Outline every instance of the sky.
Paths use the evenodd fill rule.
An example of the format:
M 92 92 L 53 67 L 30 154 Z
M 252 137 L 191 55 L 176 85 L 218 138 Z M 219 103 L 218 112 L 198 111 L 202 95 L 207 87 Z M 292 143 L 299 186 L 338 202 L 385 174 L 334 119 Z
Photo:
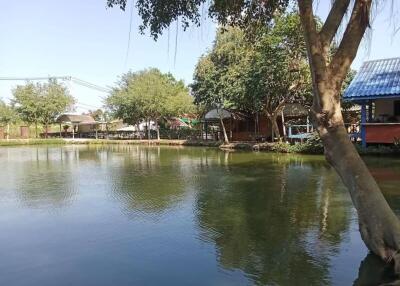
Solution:
M 154 66 L 164 72 L 170 72 L 178 79 L 182 79 L 187 83 L 191 82 L 194 69 L 199 57 L 211 47 L 215 34 L 216 24 L 208 19 L 204 19 L 200 28 L 190 27 L 185 33 L 180 27 L 176 33 L 176 24 L 172 25 L 168 31 L 155 42 L 148 34 L 140 35 L 138 27 L 140 21 L 135 9 L 133 13 L 130 44 L 128 49 L 128 42 L 130 26 L 130 7 L 124 12 L 117 8 L 106 8 L 106 0 L 21 0 L 17 1 L 2 1 L 0 12 L 0 77 L 23 77 L 72 76 L 103 87 L 114 86 L 120 75 L 130 70 L 135 71 Z M 390 12 L 390 4 L 379 9 L 372 26 L 371 39 L 361 47 L 352 67 L 357 70 L 363 61 L 368 60 L 400 56 L 400 35 L 393 35 L 392 20 L 398 18 Z M 108 95 L 67 81 L 65 83 L 73 96 L 77 99 L 77 112 L 83 112 L 103 106 L 103 98 Z M 24 84 L 24 81 L 0 81 L 0 98 L 7 100 L 12 97 L 12 89 L 18 84 Z M 320 0 L 316 12 L 322 19 L 326 17 L 331 0 Z

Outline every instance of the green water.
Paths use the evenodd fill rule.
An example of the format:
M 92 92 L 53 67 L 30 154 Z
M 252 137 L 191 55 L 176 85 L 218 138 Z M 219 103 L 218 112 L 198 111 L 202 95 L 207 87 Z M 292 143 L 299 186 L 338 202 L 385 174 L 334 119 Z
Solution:
M 107 147 L 64 146 L 60 147 L 0 147 L 0 285 L 275 285 L 374 285 L 388 277 L 380 262 L 368 253 L 359 236 L 356 216 L 349 196 L 336 174 L 321 157 L 258 153 L 226 153 L 215 149 L 159 147 L 113 146 Z M 400 214 L 400 159 L 378 158 L 366 161 L 392 207 Z

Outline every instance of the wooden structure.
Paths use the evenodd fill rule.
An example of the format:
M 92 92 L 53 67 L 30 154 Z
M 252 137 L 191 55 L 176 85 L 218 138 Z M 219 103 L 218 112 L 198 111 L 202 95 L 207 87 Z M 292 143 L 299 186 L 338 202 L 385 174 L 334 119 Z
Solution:
M 356 136 L 360 138 L 364 147 L 369 143 L 386 144 L 392 144 L 400 140 L 400 58 L 391 58 L 364 62 L 360 70 L 344 94 L 344 100 L 353 102 L 361 106 L 360 132 Z
M 220 114 L 222 117 L 228 136 L 231 141 L 264 141 L 272 139 L 272 127 L 270 122 L 266 116 L 262 114 L 249 114 L 244 112 L 221 109 L 213 109 L 206 113 L 203 119 L 204 128 L 203 139 L 221 140 L 222 138 L 220 123 Z M 280 133 L 283 137 L 287 137 L 292 140 L 303 140 L 311 136 L 312 128 L 308 121 L 308 109 L 299 104 L 287 104 L 283 110 L 282 115 L 277 117 L 277 122 Z M 293 122 L 300 123 L 304 125 L 294 124 Z
M 59 137 L 68 137 L 72 136 L 72 138 L 79 137 L 83 134 L 92 132 L 96 133 L 99 127 L 99 123 L 95 121 L 92 117 L 88 115 L 68 114 L 62 114 L 57 118 L 56 122 L 59 123 L 60 128 L 59 131 Z M 62 128 L 64 127 L 61 125 L 68 126 L 68 128 Z

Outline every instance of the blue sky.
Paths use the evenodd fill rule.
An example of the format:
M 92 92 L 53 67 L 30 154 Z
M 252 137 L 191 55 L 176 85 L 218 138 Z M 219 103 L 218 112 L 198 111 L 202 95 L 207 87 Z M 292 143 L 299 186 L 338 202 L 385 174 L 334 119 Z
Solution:
M 134 13 L 129 54 L 127 61 L 126 56 L 128 41 L 130 13 L 121 11 L 117 8 L 111 9 L 106 8 L 106 0 L 22 0 L 18 1 L 3 1 L 0 11 L 0 33 L 2 41 L 0 47 L 0 77 L 25 77 L 70 75 L 103 86 L 112 86 L 120 75 L 130 69 L 134 71 L 149 67 L 156 67 L 165 72 L 169 71 L 187 83 L 191 82 L 194 67 L 200 55 L 210 47 L 214 38 L 215 24 L 205 19 L 201 28 L 191 27 L 185 33 L 179 28 L 176 61 L 174 61 L 176 29 L 175 25 L 171 26 L 169 40 L 166 32 L 156 43 L 148 35 L 140 35 L 138 31 L 139 17 Z M 400 35 L 393 37 L 390 18 L 389 5 L 380 11 L 373 25 L 372 40 L 361 48 L 352 68 L 358 69 L 363 60 L 400 56 Z M 102 99 L 106 94 L 69 83 L 67 86 L 78 101 L 78 111 L 102 106 Z M 0 81 L 0 98 L 7 99 L 11 97 L 11 90 L 18 82 Z M 327 12 L 330 0 L 321 0 L 316 13 L 324 18 Z

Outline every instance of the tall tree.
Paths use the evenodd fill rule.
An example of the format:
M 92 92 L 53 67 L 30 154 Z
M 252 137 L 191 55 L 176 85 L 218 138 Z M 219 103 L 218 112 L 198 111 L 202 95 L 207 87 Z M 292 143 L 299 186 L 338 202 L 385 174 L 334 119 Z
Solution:
M 36 137 L 38 137 L 38 124 L 44 124 L 46 136 L 47 138 L 48 126 L 54 122 L 57 116 L 71 108 L 74 102 L 74 98 L 69 93 L 68 89 L 63 85 L 54 80 L 51 80 L 47 83 L 36 83 L 38 84 L 29 83 L 17 86 L 13 91 L 13 103 L 22 120 L 29 124 L 35 124 L 35 129 Z
M 178 81 L 170 74 L 163 74 L 157 69 L 148 69 L 137 72 L 130 72 L 123 75 L 117 85 L 106 100 L 106 103 L 116 117 L 123 119 L 126 123 L 137 125 L 142 122 L 149 123 L 151 121 L 155 121 L 157 132 L 157 138 L 160 139 L 159 126 L 159 122 L 163 117 L 176 116 L 193 111 L 193 101 L 189 94 L 188 90 L 182 81 Z M 148 125 L 148 137 L 150 140 L 150 130 Z
M 16 122 L 16 121 L 18 118 L 18 116 L 15 110 L 12 106 L 8 105 L 3 101 L 0 98 L 0 123 L 2 124 L 6 124 L 7 128 L 6 132 L 6 139 L 9 140 L 10 128 L 10 124 Z M 0 139 L 4 139 L 2 138 L 0 138 Z
M 348 137 L 341 112 L 340 93 L 343 82 L 356 55 L 366 30 L 370 25 L 371 5 L 378 0 L 337 0 L 333 1 L 327 17 L 321 28 L 317 24 L 314 13 L 313 0 L 297 0 L 301 20 L 304 33 L 313 85 L 313 104 L 312 108 L 313 122 L 324 144 L 327 161 L 335 168 L 349 191 L 358 214 L 361 237 L 370 250 L 388 263 L 394 263 L 396 272 L 400 274 L 400 222 L 385 200 L 379 187 Z M 149 28 L 151 33 L 154 38 L 173 22 L 179 19 L 186 28 L 190 22 L 200 24 L 202 5 L 208 4 L 209 15 L 223 25 L 228 24 L 239 25 L 251 30 L 261 24 L 268 24 L 277 10 L 284 10 L 289 4 L 289 0 L 251 0 L 229 1 L 215 0 L 209 2 L 205 0 L 138 0 L 136 4 L 140 15 L 143 19 L 142 30 Z M 334 55 L 330 56 L 330 51 L 333 40 L 338 34 L 341 26 L 345 29 Z M 106 0 L 109 6 L 118 5 L 124 10 L 127 0 Z M 344 19 L 346 14 L 350 15 L 348 20 Z
M 12 101 L 19 115 L 23 121 L 30 125 L 33 124 L 35 125 L 35 136 L 38 137 L 38 125 L 40 121 L 41 111 L 41 105 L 42 103 L 40 99 L 39 91 L 33 83 L 28 83 L 25 85 L 20 85 L 16 87 L 13 91 L 13 99 Z
M 66 111 L 71 109 L 75 101 L 73 97 L 69 93 L 68 89 L 63 85 L 54 80 L 50 80 L 49 83 L 39 84 L 35 87 L 39 90 L 41 106 L 40 107 L 40 122 L 44 125 L 45 129 L 45 136 L 47 139 L 48 131 L 48 126 L 55 122 L 56 118 L 62 113 Z
M 254 34 L 251 43 L 246 38 L 244 33 L 240 28 L 226 27 L 219 29 L 212 50 L 200 59 L 195 71 L 192 87 L 197 103 L 212 105 L 222 104 L 225 108 L 234 108 L 254 114 L 256 120 L 259 114 L 264 114 L 270 122 L 274 134 L 280 139 L 280 132 L 277 123 L 277 119 L 286 104 L 294 102 L 311 103 L 311 78 L 308 66 L 304 38 L 301 33 L 301 24 L 298 15 L 292 13 L 284 15 L 275 18 L 274 25 L 261 29 Z

